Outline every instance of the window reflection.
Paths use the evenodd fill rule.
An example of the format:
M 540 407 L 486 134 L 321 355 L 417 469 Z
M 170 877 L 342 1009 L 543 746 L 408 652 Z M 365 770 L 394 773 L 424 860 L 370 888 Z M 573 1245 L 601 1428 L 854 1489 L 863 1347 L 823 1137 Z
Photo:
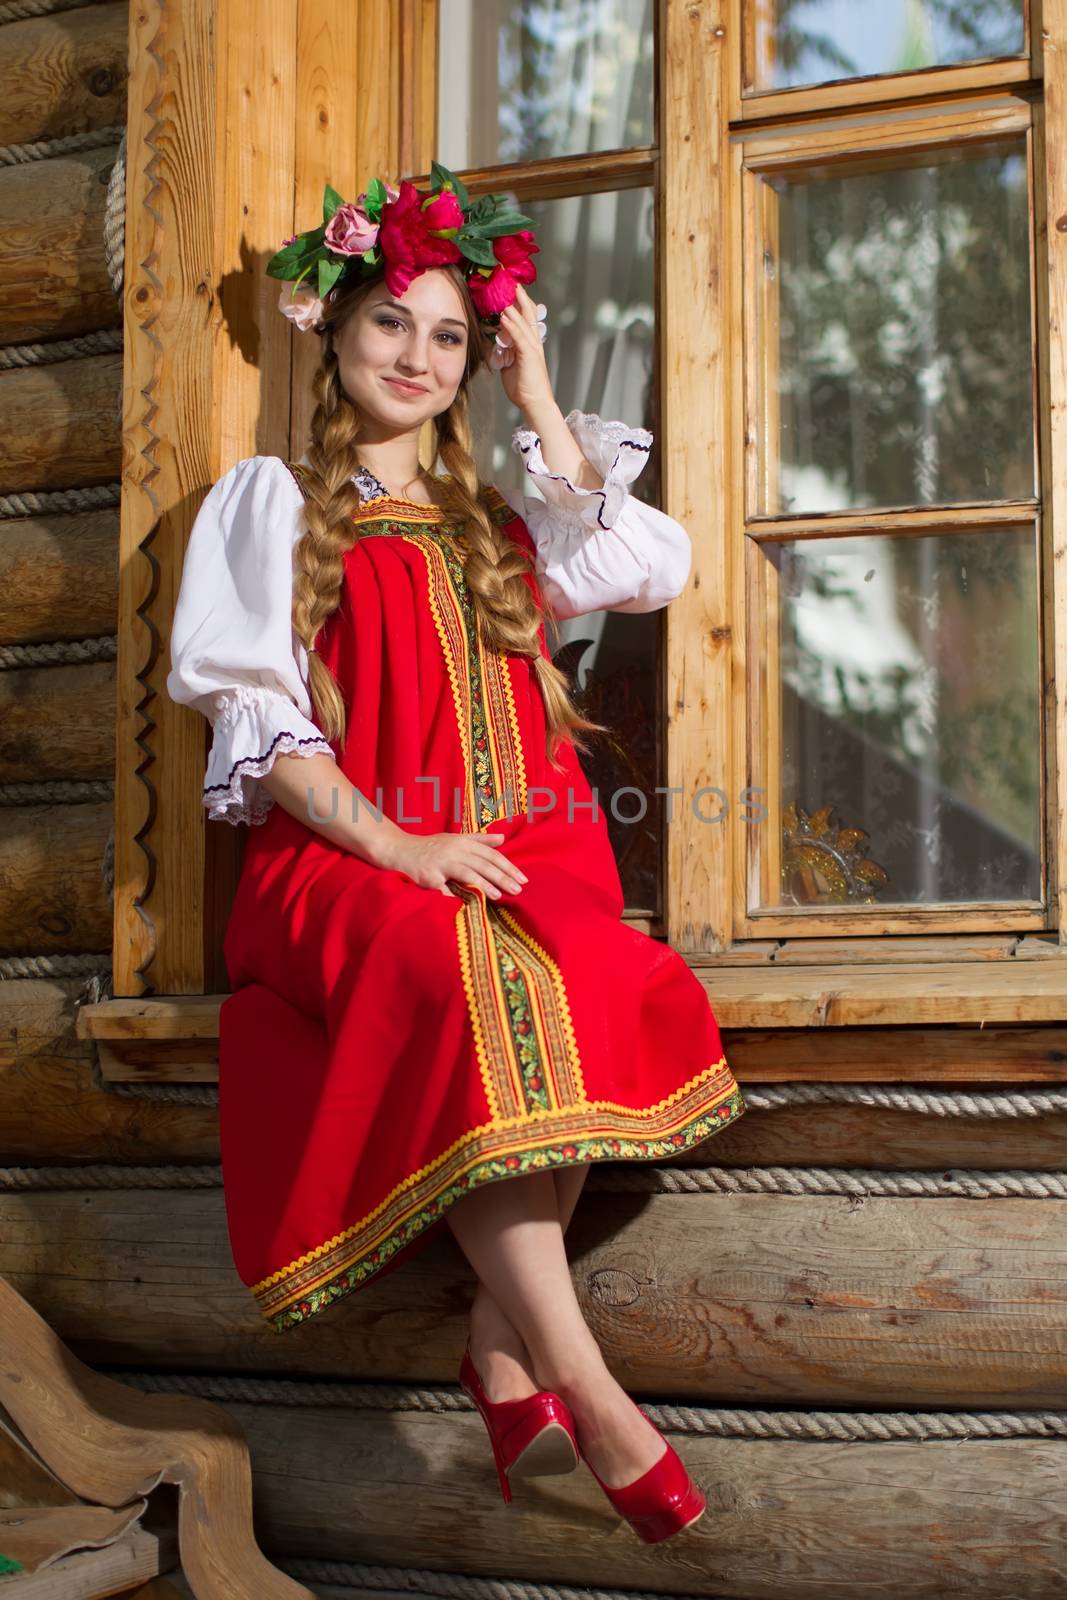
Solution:
M 754 26 L 753 74 L 757 90 L 783 89 L 868 76 L 901 73 L 983 59 L 1015 55 L 1025 50 L 1023 0 L 749 0 Z
M 781 688 L 778 708 L 765 708 L 765 725 L 779 728 L 780 904 L 967 902 L 1040 898 L 1040 707 L 1037 539 L 1031 525 L 970 532 L 805 539 L 763 547 L 777 583 Z M 821 818 L 813 834 L 805 819 Z
M 535 160 L 653 144 L 654 37 L 652 0 L 439 0 L 438 98 L 439 113 L 437 158 L 453 170 Z
M 527 287 L 534 301 L 547 306 L 546 358 L 554 392 L 564 414 L 573 409 L 656 430 L 652 191 L 649 187 L 631 189 L 549 201 L 511 199 L 533 220 L 541 251 L 535 258 L 539 278 Z M 636 614 L 602 611 L 563 621 L 557 639 L 549 626 L 546 643 L 553 658 L 571 677 L 584 713 L 612 728 L 612 736 L 590 736 L 590 753 L 581 760 L 605 814 L 629 909 L 660 914 L 660 860 L 664 807 L 654 788 L 661 783 L 659 696 L 657 692 L 661 613 Z M 472 388 L 472 418 L 480 476 L 502 488 L 517 487 L 536 500 L 541 496 L 512 445 L 513 432 L 524 420 L 504 395 L 498 373 L 483 372 Z M 646 797 L 647 808 L 641 821 L 617 821 L 609 812 L 614 791 L 633 786 Z M 629 491 L 639 500 L 658 503 L 658 437 L 648 463 Z M 636 796 L 625 796 L 616 803 L 621 817 L 634 817 L 642 810 Z
M 760 175 L 764 219 L 762 327 L 765 504 L 763 510 L 797 513 L 864 507 L 1027 498 L 1034 494 L 1029 222 L 1025 146 L 1014 140 L 995 146 L 960 146 L 935 159 L 893 170 Z

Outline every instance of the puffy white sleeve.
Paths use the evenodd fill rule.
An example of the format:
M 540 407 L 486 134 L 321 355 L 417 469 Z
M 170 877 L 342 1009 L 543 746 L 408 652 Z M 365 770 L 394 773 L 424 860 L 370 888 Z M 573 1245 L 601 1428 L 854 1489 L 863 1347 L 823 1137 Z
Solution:
M 501 490 L 510 507 L 524 518 L 536 548 L 535 568 L 544 597 L 559 621 L 602 609 L 636 613 L 661 609 L 682 592 L 691 569 L 691 543 L 684 527 L 665 513 L 633 498 L 627 490 L 646 464 L 653 437 L 649 430 L 575 410 L 564 418 L 581 451 L 605 480 L 602 489 L 579 488 L 566 476 L 549 470 L 543 459 L 539 434 L 522 426 L 513 433 L 512 447 L 523 456 L 528 479 L 542 492 L 543 500 L 521 490 Z
M 313 708 L 307 684 L 307 652 L 292 627 L 293 549 L 302 531 L 302 492 L 279 457 L 257 456 L 240 461 L 213 486 L 202 503 L 190 534 L 171 631 L 169 672 L 165 687 L 171 699 L 200 711 L 212 725 L 213 737 L 203 785 L 203 801 L 210 819 L 253 824 L 264 822 L 274 800 L 259 781 L 281 753 L 335 753 L 311 718 Z

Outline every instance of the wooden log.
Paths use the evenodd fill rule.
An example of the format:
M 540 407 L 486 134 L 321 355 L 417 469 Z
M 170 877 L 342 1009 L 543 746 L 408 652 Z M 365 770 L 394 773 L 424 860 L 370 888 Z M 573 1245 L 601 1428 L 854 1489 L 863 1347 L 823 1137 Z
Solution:
M 218 1116 L 215 1107 L 168 1104 L 121 1097 L 102 1090 L 95 1081 L 91 1042 L 75 1036 L 75 1006 L 82 991 L 82 979 L 19 979 L 0 982 L 0 1160 L 7 1164 L 114 1160 L 137 1163 L 218 1161 Z
M 125 117 L 127 74 L 127 39 L 128 5 L 122 0 L 113 3 L 88 5 L 56 14 L 9 23 L 0 30 L 0 76 L 5 92 L 0 100 L 0 144 L 21 144 L 121 124 Z
M 63 804 L 0 808 L 0 954 L 9 954 L 109 951 L 112 934 L 111 904 L 102 879 L 102 864 L 114 813 L 111 803 Z
M 5 443 L 3 466 L 0 470 L 0 488 L 4 492 L 57 489 L 105 483 L 117 479 L 121 470 L 121 401 L 122 355 L 104 354 L 83 359 L 0 372 L 0 433 Z
M 67 157 L 16 164 L 0 169 L 0 214 L 5 218 L 4 241 L 0 256 L 0 344 L 57 338 L 120 325 L 122 315 L 108 277 L 104 247 L 106 191 L 118 146 L 98 148 Z
M 1063 1248 L 1067 1200 L 888 1198 L 777 1194 L 642 1194 L 594 1191 L 583 1195 L 567 1236 L 576 1293 L 610 1365 L 633 1389 L 696 1402 L 1037 1408 L 1062 1406 L 1067 1349 L 1067 1308 Z M 453 1382 L 463 1347 L 473 1276 L 447 1228 L 400 1269 L 364 1286 L 309 1323 L 277 1334 L 265 1321 L 233 1268 L 221 1189 L 104 1190 L 94 1188 L 0 1194 L 0 1272 L 85 1360 L 230 1370 L 293 1371 L 367 1379 Z
M 115 668 L 113 660 L 80 664 L 13 669 L 0 672 L 0 783 L 17 783 L 55 779 L 113 778 L 115 754 Z
M 383 1411 L 228 1403 L 252 1450 L 257 1515 L 270 1553 L 422 1568 L 614 1589 L 789 1600 L 838 1595 L 867 1600 L 934 1600 L 965 1593 L 977 1600 L 1061 1600 L 1066 1580 L 1067 1506 L 1062 1491 L 1067 1442 L 1036 1440 L 854 1442 L 732 1439 L 671 1430 L 666 1434 L 708 1496 L 706 1515 L 665 1546 L 643 1546 L 617 1515 L 584 1464 L 570 1475 L 519 1483 L 510 1507 L 501 1501 L 484 1425 L 476 1412 Z
M 78 639 L 114 633 L 117 623 L 119 513 L 117 507 L 95 511 L 14 519 L 0 523 L 0 642 L 10 644 Z

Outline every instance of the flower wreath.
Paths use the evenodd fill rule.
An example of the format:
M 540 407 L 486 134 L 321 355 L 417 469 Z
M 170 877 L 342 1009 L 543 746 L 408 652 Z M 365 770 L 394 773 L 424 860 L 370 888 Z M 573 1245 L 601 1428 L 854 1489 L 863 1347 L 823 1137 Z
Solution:
M 355 274 L 367 278 L 385 262 L 385 281 L 391 294 L 399 298 L 415 278 L 428 268 L 464 261 L 463 270 L 476 311 L 487 333 L 497 333 L 489 364 L 498 369 L 513 360 L 510 342 L 498 332 L 500 311 L 516 301 L 516 284 L 532 282 L 537 276 L 532 257 L 539 249 L 530 226 L 532 219 L 513 209 L 504 195 L 483 195 L 472 203 L 461 180 L 436 160 L 431 167 L 431 189 L 423 192 L 405 178 L 398 189 L 375 177 L 355 202 L 346 202 L 330 184 L 325 185 L 322 225 L 287 239 L 267 264 L 266 274 L 294 285 L 279 298 L 279 309 L 302 331 L 322 332 L 324 307 Z M 536 307 L 540 336 L 545 339 L 545 306 Z M 300 285 L 314 275 L 315 290 Z

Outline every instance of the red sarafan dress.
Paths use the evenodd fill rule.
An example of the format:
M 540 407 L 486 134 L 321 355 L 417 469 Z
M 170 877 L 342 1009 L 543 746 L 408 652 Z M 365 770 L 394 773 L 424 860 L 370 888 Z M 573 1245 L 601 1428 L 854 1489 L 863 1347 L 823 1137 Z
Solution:
M 259 456 L 238 465 L 210 494 L 191 538 L 175 622 L 169 692 L 213 717 L 216 738 L 204 788 L 210 815 L 252 825 L 223 947 L 232 990 L 220 1008 L 220 1139 L 228 1224 L 236 1269 L 275 1331 L 297 1326 L 406 1259 L 443 1226 L 448 1209 L 471 1190 L 518 1175 L 598 1161 L 663 1160 L 692 1149 L 745 1111 L 704 987 L 678 952 L 623 922 L 623 896 L 604 813 L 569 742 L 558 747 L 559 772 L 547 760 L 545 710 L 531 659 L 486 648 L 464 575 L 462 532 L 439 508 L 394 500 L 363 470 L 355 543 L 345 557 L 342 599 L 316 642 L 346 701 L 344 744 L 326 742 L 311 712 L 301 645 L 284 640 L 285 562 L 301 531 L 300 465 Z M 546 503 L 485 489 L 490 516 L 529 558 L 528 584 L 569 615 L 615 596 L 618 609 L 654 610 L 657 582 L 677 586 L 678 524 L 627 496 L 622 484 L 651 435 L 576 412 L 566 420 L 607 479 L 604 492 L 581 491 L 543 466 L 536 435 L 515 434 L 529 471 L 555 497 Z M 257 782 L 279 751 L 329 751 L 364 799 L 412 834 L 489 831 L 529 881 L 498 899 L 454 882 L 449 896 L 334 845 L 269 798 Z M 629 548 L 593 560 L 614 534 Z

